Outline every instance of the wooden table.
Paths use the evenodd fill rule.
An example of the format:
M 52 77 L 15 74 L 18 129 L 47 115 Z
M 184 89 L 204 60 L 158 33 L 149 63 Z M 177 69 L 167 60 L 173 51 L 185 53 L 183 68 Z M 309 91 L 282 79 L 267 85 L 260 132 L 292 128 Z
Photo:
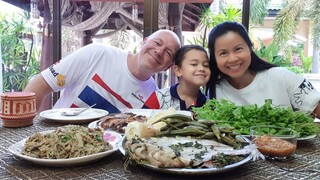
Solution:
M 9 146 L 37 132 L 54 129 L 59 126 L 65 125 L 54 121 L 42 119 L 38 116 L 34 119 L 34 123 L 32 126 L 20 128 L 8 128 L 2 127 L 2 120 L 0 124 L 0 179 L 117 179 L 137 179 L 141 180 L 146 179 L 211 179 L 215 178 L 222 179 L 295 179 L 320 179 L 320 137 L 309 140 L 298 142 L 298 148 L 293 159 L 284 162 L 264 161 L 252 161 L 231 171 L 225 173 L 219 174 L 190 176 L 166 174 L 156 172 L 140 167 L 131 167 L 126 171 L 123 166 L 123 156 L 119 151 L 113 154 L 93 163 L 87 165 L 68 167 L 49 167 L 33 164 L 16 158 L 7 150 Z

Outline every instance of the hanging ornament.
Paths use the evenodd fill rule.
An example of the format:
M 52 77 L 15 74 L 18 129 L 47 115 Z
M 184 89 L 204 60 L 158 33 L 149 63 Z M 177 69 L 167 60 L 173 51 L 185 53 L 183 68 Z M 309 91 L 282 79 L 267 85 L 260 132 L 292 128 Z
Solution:
M 31 16 L 32 18 L 39 19 L 40 13 L 40 12 L 37 5 L 37 0 L 31 0 L 30 6 L 30 10 Z
M 133 3 L 132 8 L 132 19 L 134 23 L 135 23 L 138 18 L 138 5 L 135 3 Z

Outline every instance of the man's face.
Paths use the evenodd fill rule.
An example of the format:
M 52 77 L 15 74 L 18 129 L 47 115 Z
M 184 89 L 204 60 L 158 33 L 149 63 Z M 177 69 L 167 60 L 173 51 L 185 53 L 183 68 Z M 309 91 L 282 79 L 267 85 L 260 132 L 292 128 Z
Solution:
M 148 70 L 151 72 L 156 73 L 167 70 L 169 68 L 173 65 L 173 59 L 177 51 L 180 47 L 180 44 L 179 39 L 172 34 L 174 32 L 163 31 L 159 31 L 145 39 L 142 47 L 139 53 L 139 64 L 144 67 L 144 69 Z

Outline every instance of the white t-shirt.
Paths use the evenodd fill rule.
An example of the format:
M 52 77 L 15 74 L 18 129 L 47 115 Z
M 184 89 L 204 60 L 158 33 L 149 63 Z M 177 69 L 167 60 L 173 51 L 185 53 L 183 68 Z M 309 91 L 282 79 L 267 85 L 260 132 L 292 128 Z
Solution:
M 236 89 L 228 83 L 226 79 L 222 80 L 217 86 L 217 100 L 226 99 L 231 101 L 238 105 L 244 105 L 257 104 L 258 106 L 262 106 L 266 99 L 272 99 L 272 104 L 276 106 L 287 107 L 291 107 L 296 110 L 300 110 L 306 112 L 313 112 L 320 100 L 320 94 L 312 85 L 312 84 L 303 77 L 292 72 L 284 68 L 279 67 L 275 67 L 267 70 L 261 71 L 256 74 L 255 78 L 251 84 L 244 88 L 240 89 Z
M 96 108 L 108 110 L 110 113 L 114 112 L 118 112 L 124 109 L 133 108 L 140 108 L 143 106 L 144 102 L 157 88 L 153 78 L 150 78 L 146 81 L 141 81 L 134 77 L 129 70 L 127 62 L 128 52 L 113 47 L 100 44 L 90 44 L 64 58 L 58 63 L 45 70 L 41 73 L 45 80 L 54 91 L 58 91 L 64 89 L 63 94 L 54 106 L 54 108 L 71 107 L 83 107 L 97 103 Z

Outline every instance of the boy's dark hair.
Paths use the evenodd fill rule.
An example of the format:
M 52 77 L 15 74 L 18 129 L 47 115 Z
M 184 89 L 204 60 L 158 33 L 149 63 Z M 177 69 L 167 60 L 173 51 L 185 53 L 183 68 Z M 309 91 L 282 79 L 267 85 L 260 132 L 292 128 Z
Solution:
M 182 62 L 185 57 L 185 55 L 188 51 L 192 50 L 196 50 L 203 51 L 206 55 L 208 57 L 207 51 L 201 46 L 199 45 L 185 45 L 181 47 L 177 52 L 174 59 L 175 65 L 178 65 L 176 66 L 181 67 Z
M 208 94 L 210 99 L 211 98 L 216 98 L 216 85 L 225 75 L 218 69 L 216 59 L 214 54 L 215 44 L 216 40 L 221 36 L 231 31 L 236 33 L 240 35 L 244 40 L 248 46 L 251 52 L 251 63 L 249 66 L 249 70 L 255 72 L 264 70 L 269 69 L 273 67 L 276 67 L 276 65 L 270 63 L 260 58 L 254 53 L 253 49 L 253 45 L 245 28 L 243 25 L 237 22 L 224 22 L 220 24 L 219 24 L 213 28 L 209 34 L 208 41 L 208 46 L 210 58 L 209 64 L 210 62 L 211 76 L 209 82 L 207 83 L 206 94 Z

